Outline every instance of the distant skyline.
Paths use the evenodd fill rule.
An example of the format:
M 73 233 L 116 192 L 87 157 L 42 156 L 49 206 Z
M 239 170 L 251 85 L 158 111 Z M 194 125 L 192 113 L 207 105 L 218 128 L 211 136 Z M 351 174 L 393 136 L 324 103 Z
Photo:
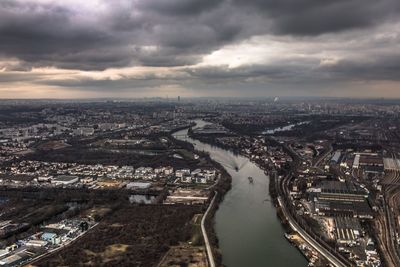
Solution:
M 396 0 L 222 0 L 115 0 L 71 0 L 65 1 L 43 0 L 1 0 L 0 5 L 0 98 L 97 98 L 188 97 L 243 97 L 310 96 L 369 98 L 400 98 L 400 1 Z

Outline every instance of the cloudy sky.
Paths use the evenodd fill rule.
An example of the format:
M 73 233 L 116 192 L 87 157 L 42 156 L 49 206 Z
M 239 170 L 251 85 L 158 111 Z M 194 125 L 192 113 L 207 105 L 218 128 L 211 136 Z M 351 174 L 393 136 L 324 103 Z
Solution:
M 174 0 L 70 0 L 66 1 L 44 0 L 0 0 L 0 98 L 73 98 L 86 97 L 221 96 L 315 96 L 372 97 L 400 97 L 400 0 Z

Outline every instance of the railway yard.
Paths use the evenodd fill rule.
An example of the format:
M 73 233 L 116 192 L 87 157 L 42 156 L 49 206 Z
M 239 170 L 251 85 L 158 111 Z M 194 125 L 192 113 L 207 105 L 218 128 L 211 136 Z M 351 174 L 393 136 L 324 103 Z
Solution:
M 381 231 L 381 235 L 379 235 L 382 243 L 382 250 L 384 250 L 387 255 L 388 263 L 389 266 L 400 266 L 399 247 L 400 241 L 399 237 L 400 223 L 399 218 L 400 220 L 399 206 L 400 208 L 400 173 L 397 169 L 396 171 L 388 171 L 385 175 L 382 182 L 383 198 L 382 200 L 383 204 L 383 208 L 379 212 L 378 219 L 376 223 Z

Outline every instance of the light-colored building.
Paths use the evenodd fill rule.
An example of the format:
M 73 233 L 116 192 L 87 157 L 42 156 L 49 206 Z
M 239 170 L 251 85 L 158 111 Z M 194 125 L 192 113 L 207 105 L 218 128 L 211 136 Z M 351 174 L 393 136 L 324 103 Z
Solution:
M 29 240 L 25 245 L 29 247 L 45 247 L 48 243 L 47 241 L 43 240 Z
M 128 183 L 126 186 L 127 189 L 147 189 L 151 187 L 151 183 L 141 182 L 130 182 L 132 183 Z
M 78 176 L 66 175 L 59 175 L 50 182 L 59 185 L 70 185 L 78 182 L 79 180 Z

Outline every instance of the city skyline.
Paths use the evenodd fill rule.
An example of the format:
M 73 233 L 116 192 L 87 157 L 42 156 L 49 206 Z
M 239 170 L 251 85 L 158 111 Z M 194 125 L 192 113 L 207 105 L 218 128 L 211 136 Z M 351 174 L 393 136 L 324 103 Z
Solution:
M 400 56 L 400 2 L 394 0 L 372 1 L 318 1 L 308 0 L 254 1 L 228 0 L 220 1 L 179 0 L 117 1 L 94 0 L 83 3 L 76 0 L 64 2 L 49 0 L 5 1 L 0 2 L 0 98 L 90 98 L 115 97 L 119 98 L 164 97 L 241 97 L 306 96 L 374 98 L 399 98 Z

